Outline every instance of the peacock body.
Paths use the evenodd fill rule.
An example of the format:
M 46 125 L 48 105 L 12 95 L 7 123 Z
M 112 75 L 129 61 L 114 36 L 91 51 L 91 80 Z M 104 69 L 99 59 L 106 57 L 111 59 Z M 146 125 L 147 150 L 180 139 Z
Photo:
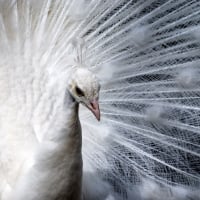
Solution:
M 97 122 L 88 110 L 81 106 L 79 115 L 82 127 L 83 179 L 82 192 L 85 200 L 177 200 L 200 200 L 200 194 L 200 100 L 199 78 L 200 46 L 200 0 L 117 0 L 113 1 L 105 0 L 40 0 L 0 0 L 0 134 L 0 200 L 12 200 L 16 194 L 18 186 L 26 183 L 20 177 L 28 172 L 34 161 L 34 156 L 39 152 L 47 152 L 43 145 L 47 138 L 59 136 L 59 132 L 69 118 L 64 111 L 66 89 L 66 85 L 75 67 L 91 70 L 98 77 L 101 84 L 100 96 L 101 122 Z M 27 183 L 31 186 L 27 188 L 28 199 L 34 199 L 32 189 L 45 190 L 42 184 L 38 186 Z M 44 165 L 43 171 L 49 171 L 50 165 Z M 31 174 L 30 180 L 37 179 L 37 175 Z M 40 163 L 45 158 L 41 153 Z M 25 200 L 27 196 L 22 198 L 16 200 Z

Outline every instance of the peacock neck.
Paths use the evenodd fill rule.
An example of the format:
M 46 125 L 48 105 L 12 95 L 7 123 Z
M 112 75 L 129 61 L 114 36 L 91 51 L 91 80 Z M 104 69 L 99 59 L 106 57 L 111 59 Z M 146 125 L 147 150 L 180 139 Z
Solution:
M 64 105 L 63 109 L 67 106 L 64 112 L 64 119 L 60 118 L 65 121 L 64 122 L 61 128 L 59 126 L 59 131 L 50 130 L 52 133 L 47 136 L 41 143 L 37 153 L 35 157 L 34 164 L 28 171 L 22 179 L 22 183 L 26 182 L 26 184 L 18 184 L 18 185 L 12 199 L 21 200 L 25 200 L 29 194 L 28 192 L 30 187 L 33 197 L 29 200 L 53 200 L 58 199 L 81 200 L 82 192 L 82 151 L 81 153 L 82 145 L 82 141 L 81 128 L 78 113 L 79 109 L 79 105 L 71 96 L 67 95 L 65 101 L 67 101 Z
M 66 151 L 63 149 L 68 148 L 67 153 L 68 152 L 81 153 L 82 143 L 82 137 L 81 126 L 79 118 L 79 102 L 78 104 L 68 90 L 65 95 L 64 101 L 63 105 L 61 109 L 60 118 L 56 119 L 58 122 L 58 130 L 56 130 L 56 134 L 55 135 L 55 130 L 50 130 L 44 138 L 45 143 L 46 142 L 52 142 L 56 144 L 62 151 Z M 67 147 L 70 143 L 70 148 Z
M 81 200 L 82 190 L 82 138 L 81 127 L 79 119 L 79 104 L 75 101 L 71 95 L 67 94 L 66 97 L 64 107 L 63 109 L 66 109 L 65 117 L 64 121 L 65 121 L 64 125 L 60 131 L 55 135 L 52 141 L 56 144 L 54 150 L 48 153 L 47 157 L 45 156 L 46 163 L 46 167 L 43 168 L 45 171 L 48 167 L 51 175 L 48 175 L 48 180 L 43 181 L 48 181 L 53 185 L 57 185 L 57 191 L 53 192 L 53 196 L 49 198 L 49 200 L 60 199 Z M 53 173 L 55 170 L 55 174 Z M 43 162 L 44 165 L 44 159 Z M 56 179 L 53 178 L 56 177 Z

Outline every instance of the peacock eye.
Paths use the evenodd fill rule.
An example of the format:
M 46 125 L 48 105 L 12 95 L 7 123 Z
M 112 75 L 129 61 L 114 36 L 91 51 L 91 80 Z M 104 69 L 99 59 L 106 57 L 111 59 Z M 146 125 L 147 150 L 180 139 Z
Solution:
M 84 96 L 84 92 L 78 87 L 76 86 L 75 90 L 76 90 L 77 95 L 80 97 Z

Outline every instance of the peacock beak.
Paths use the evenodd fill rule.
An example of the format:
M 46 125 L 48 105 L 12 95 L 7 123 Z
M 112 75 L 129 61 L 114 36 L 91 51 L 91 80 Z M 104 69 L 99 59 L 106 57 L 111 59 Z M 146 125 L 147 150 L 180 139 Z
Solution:
M 89 102 L 91 103 L 88 105 L 88 107 L 95 116 L 98 121 L 100 121 L 100 112 L 98 100 L 94 100 Z

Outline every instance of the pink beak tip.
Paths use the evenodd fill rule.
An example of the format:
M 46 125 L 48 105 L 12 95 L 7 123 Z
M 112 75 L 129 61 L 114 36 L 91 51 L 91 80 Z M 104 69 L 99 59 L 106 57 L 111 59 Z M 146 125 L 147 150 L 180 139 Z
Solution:
M 98 121 L 100 121 L 100 112 L 98 100 L 94 100 L 90 102 L 90 104 L 89 108 L 95 116 Z

